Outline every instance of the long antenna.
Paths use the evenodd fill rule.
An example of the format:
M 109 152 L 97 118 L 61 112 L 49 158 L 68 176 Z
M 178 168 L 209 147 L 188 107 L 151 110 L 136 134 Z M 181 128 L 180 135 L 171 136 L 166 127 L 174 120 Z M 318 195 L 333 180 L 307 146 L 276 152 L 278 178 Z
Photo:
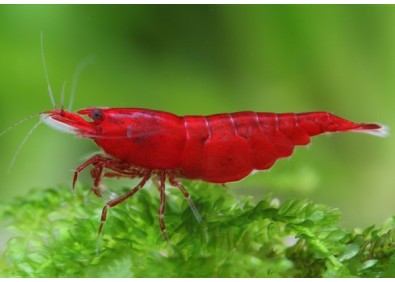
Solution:
M 53 108 L 56 108 L 56 105 L 54 97 L 51 86 L 49 80 L 48 72 L 47 69 L 45 61 L 44 52 L 43 36 L 43 32 L 41 32 L 41 54 L 43 67 L 47 84 L 49 93 L 51 100 L 51 102 L 53 106 Z
M 72 109 L 74 98 L 76 90 L 79 77 L 81 73 L 88 65 L 93 63 L 95 59 L 95 57 L 94 55 L 90 55 L 82 60 L 78 65 L 75 70 L 73 75 L 69 103 L 68 111 L 71 111 Z
M 63 82 L 63 83 L 61 95 L 61 102 L 60 104 L 62 110 L 64 107 L 64 94 L 66 85 L 66 81 Z
M 20 144 L 14 155 L 8 168 L 8 173 L 10 173 L 11 169 L 14 164 L 17 157 L 20 151 L 28 139 L 35 130 L 42 122 L 41 118 L 37 123 L 33 126 L 25 137 Z
M 14 128 L 30 119 L 39 115 L 41 113 L 35 113 L 37 114 L 33 114 L 16 122 L 12 125 L 6 129 L 1 132 L 0 133 L 0 137 L 4 135 L 8 132 Z

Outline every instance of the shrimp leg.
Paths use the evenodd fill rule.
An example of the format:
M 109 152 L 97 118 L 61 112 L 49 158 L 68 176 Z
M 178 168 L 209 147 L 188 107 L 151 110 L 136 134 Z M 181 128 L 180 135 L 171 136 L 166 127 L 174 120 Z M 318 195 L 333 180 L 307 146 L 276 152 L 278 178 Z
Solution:
M 80 173 L 90 165 L 93 165 L 94 167 L 91 171 L 91 175 L 93 182 L 93 186 L 91 190 L 96 196 L 101 197 L 102 195 L 99 187 L 102 176 L 102 173 L 104 168 L 109 166 L 109 164 L 112 160 L 112 159 L 105 157 L 101 155 L 94 155 L 94 156 L 90 158 L 82 164 L 75 170 L 72 185 L 73 190 L 75 187 L 76 182 Z
M 101 233 L 105 222 L 106 221 L 108 209 L 113 207 L 121 203 L 132 196 L 141 189 L 150 178 L 151 176 L 151 171 L 148 171 L 137 186 L 136 186 L 131 190 L 123 195 L 117 198 L 106 203 L 106 204 L 103 208 L 101 217 L 101 221 L 98 233 L 99 237 Z
M 202 222 L 202 218 L 199 213 L 193 201 L 192 200 L 190 195 L 182 184 L 178 181 L 176 181 L 173 175 L 170 175 L 169 177 L 169 181 L 172 186 L 178 187 L 184 196 L 185 199 L 187 200 L 190 207 L 195 217 L 198 222 Z
M 159 190 L 160 192 L 160 206 L 158 212 L 158 217 L 161 231 L 165 240 L 169 243 L 170 242 L 167 233 L 164 220 L 165 208 L 166 201 L 165 188 L 166 173 L 164 172 L 160 174 L 160 186 Z

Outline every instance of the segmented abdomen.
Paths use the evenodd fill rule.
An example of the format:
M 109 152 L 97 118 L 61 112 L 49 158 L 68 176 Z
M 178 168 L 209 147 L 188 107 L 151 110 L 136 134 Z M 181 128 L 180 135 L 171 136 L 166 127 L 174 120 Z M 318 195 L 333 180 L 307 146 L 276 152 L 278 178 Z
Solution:
M 287 157 L 292 154 L 295 145 L 305 145 L 310 143 L 310 137 L 321 133 L 332 132 L 374 130 L 379 129 L 380 125 L 370 124 L 357 124 L 325 112 L 317 112 L 297 114 L 290 113 L 280 114 L 268 113 L 241 112 L 229 114 L 220 114 L 208 116 L 183 116 L 186 133 L 186 141 L 184 151 L 181 158 L 181 173 L 185 178 L 200 179 L 210 182 L 223 183 L 240 180 L 251 173 L 254 169 L 261 170 L 270 168 L 277 159 Z

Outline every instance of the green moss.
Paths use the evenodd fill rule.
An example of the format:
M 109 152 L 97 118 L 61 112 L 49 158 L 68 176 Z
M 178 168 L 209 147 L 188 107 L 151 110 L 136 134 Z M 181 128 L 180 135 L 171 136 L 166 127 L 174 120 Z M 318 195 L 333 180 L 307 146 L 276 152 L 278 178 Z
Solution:
M 380 228 L 371 227 L 359 232 L 346 230 L 339 227 L 340 214 L 337 210 L 305 200 L 290 200 L 280 205 L 269 196 L 254 206 L 249 199 L 236 199 L 221 187 L 203 184 L 187 184 L 204 221 L 198 224 L 179 191 L 169 188 L 166 215 L 166 222 L 171 242 L 171 247 L 163 240 L 157 220 L 158 196 L 155 188 L 144 189 L 125 203 L 110 210 L 101 238 L 96 237 L 104 201 L 92 195 L 87 195 L 87 187 L 78 187 L 76 194 L 64 187 L 35 190 L 16 200 L 0 204 L 0 221 L 12 234 L 0 259 L 0 276 L 5 277 L 395 277 L 395 251 L 394 236 L 395 218 L 391 218 Z

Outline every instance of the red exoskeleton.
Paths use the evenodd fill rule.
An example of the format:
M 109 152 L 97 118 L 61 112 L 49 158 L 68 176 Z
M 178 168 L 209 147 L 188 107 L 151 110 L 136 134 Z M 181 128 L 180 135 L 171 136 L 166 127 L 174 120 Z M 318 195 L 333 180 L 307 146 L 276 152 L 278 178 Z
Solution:
M 137 186 L 118 198 L 107 202 L 102 211 L 99 235 L 106 219 L 108 209 L 119 204 L 135 194 L 152 176 L 157 179 L 160 196 L 160 205 L 158 214 L 161 231 L 165 239 L 169 241 L 164 222 L 165 202 L 165 185 L 166 179 L 172 185 L 178 187 L 188 202 L 197 220 L 201 218 L 187 191 L 178 179 L 197 179 L 212 183 L 225 183 L 241 180 L 255 170 L 265 170 L 270 168 L 277 159 L 291 156 L 295 146 L 310 144 L 310 137 L 325 133 L 354 131 L 383 136 L 387 133 L 386 128 L 381 125 L 373 123 L 355 123 L 326 112 L 315 112 L 295 114 L 291 113 L 278 114 L 270 113 L 243 112 L 205 116 L 178 116 L 167 112 L 136 108 L 86 108 L 74 113 L 60 109 L 45 112 L 41 114 L 42 121 L 54 128 L 93 140 L 102 149 L 103 154 L 93 156 L 76 169 L 73 181 L 73 187 L 80 172 L 92 164 L 91 174 L 93 181 L 93 191 L 97 196 L 101 196 L 99 184 L 103 177 L 117 177 L 142 178 Z

